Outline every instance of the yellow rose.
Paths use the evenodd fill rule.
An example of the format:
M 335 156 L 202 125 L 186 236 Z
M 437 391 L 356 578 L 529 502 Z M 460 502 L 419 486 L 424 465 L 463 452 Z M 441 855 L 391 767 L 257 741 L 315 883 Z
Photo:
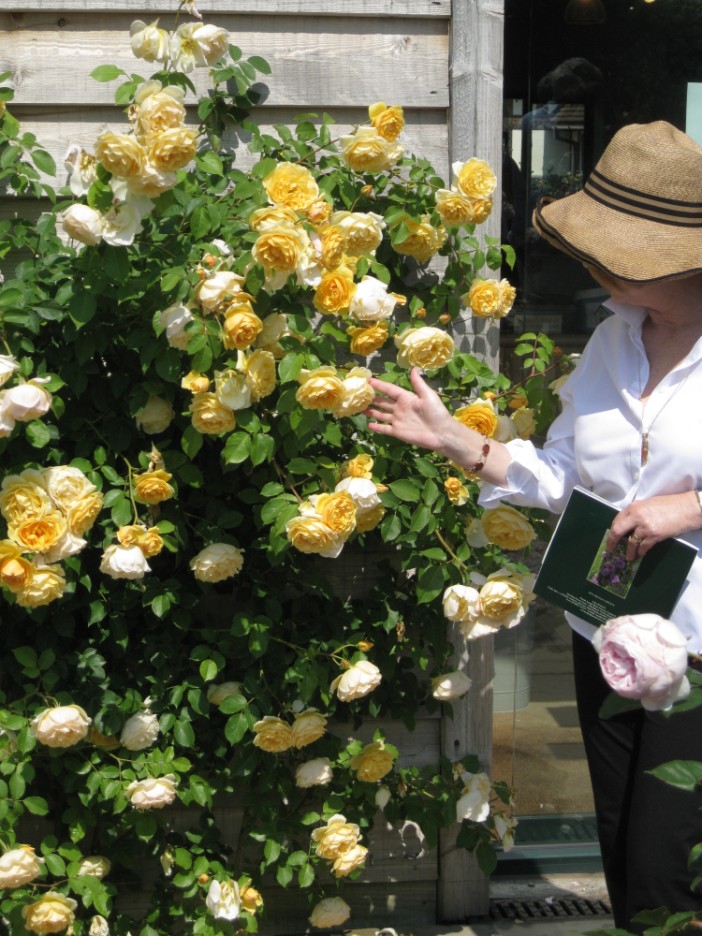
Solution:
M 245 884 L 241 887 L 240 894 L 241 906 L 248 913 L 254 913 L 263 906 L 263 900 L 262 896 L 258 890 L 249 884 Z
M 74 912 L 78 905 L 76 901 L 57 892 L 49 891 L 41 896 L 38 900 L 27 905 L 22 908 L 22 915 L 26 929 L 32 932 L 40 934 L 59 933 L 69 928 L 75 919 Z
M 255 734 L 254 745 L 267 752 L 278 753 L 290 749 L 293 745 L 293 735 L 291 727 L 287 722 L 277 717 L 268 715 L 253 724 L 252 730 Z
M 376 782 L 386 776 L 393 768 L 395 756 L 392 752 L 385 748 L 384 742 L 380 741 L 365 745 L 361 752 L 350 760 L 350 767 L 356 771 L 357 778 L 363 782 Z
M 315 499 L 314 504 L 316 510 L 324 522 L 338 535 L 348 536 L 356 527 L 356 504 L 352 497 L 344 490 L 330 494 L 322 494 Z
M 228 407 L 222 404 L 215 393 L 207 392 L 198 392 L 193 395 L 190 408 L 192 425 L 199 432 L 203 434 L 220 435 L 232 431 L 236 425 L 235 413 Z
M 257 349 L 245 358 L 243 365 L 246 377 L 246 381 L 251 391 L 252 400 L 257 401 L 269 395 L 274 391 L 276 384 L 276 376 L 275 359 L 273 353 L 267 350 Z
M 372 125 L 380 136 L 391 142 L 397 139 L 397 138 L 404 128 L 405 124 L 403 108 L 399 106 L 395 105 L 389 107 L 381 102 L 377 102 L 369 107 L 369 115 Z
M 271 313 L 265 317 L 262 321 L 263 328 L 256 342 L 256 347 L 271 352 L 275 358 L 279 358 L 283 356 L 285 352 L 280 343 L 280 339 L 285 337 L 291 334 L 287 321 L 287 317 L 281 313 Z
M 492 199 L 488 198 L 478 199 L 471 199 L 466 197 L 459 192 L 441 189 L 436 192 L 436 208 L 442 222 L 446 227 L 450 227 L 481 224 L 485 222 L 492 212 L 493 204 Z
M 331 869 L 336 877 L 345 877 L 357 870 L 364 865 L 367 855 L 367 847 L 357 844 L 346 851 L 340 854 L 334 861 Z
M 454 477 L 450 477 L 445 480 L 444 485 L 447 497 L 451 503 L 457 506 L 462 506 L 468 501 L 468 491 L 466 487 L 459 478 Z
M 476 279 L 473 282 L 466 296 L 467 302 L 473 314 L 479 317 L 491 317 L 495 316 L 499 308 L 500 302 L 500 293 L 499 284 L 493 280 Z
M 340 814 L 336 814 L 327 821 L 326 825 L 313 830 L 311 835 L 312 840 L 315 844 L 315 852 L 317 856 L 332 861 L 356 846 L 360 837 L 360 827 L 356 824 L 347 822 L 345 817 Z
M 136 107 L 134 113 L 135 131 L 138 136 L 148 142 L 168 130 L 178 128 L 183 124 L 186 114 L 185 108 L 181 100 L 172 93 L 176 89 L 170 88 L 151 94 Z
M 434 369 L 445 365 L 452 359 L 455 349 L 454 341 L 445 331 L 432 327 L 409 328 L 400 335 L 395 336 L 394 340 L 398 350 L 397 362 L 399 366 L 407 368 L 418 367 L 425 369 Z
M 316 227 L 318 230 L 329 222 L 333 209 L 330 203 L 321 198 L 311 204 L 307 210 L 307 219 L 309 223 Z
M 329 270 L 334 270 L 342 264 L 346 247 L 346 236 L 344 230 L 340 227 L 336 225 L 331 225 L 326 228 L 321 236 L 321 249 L 322 263 L 325 268 Z
M 304 251 L 305 246 L 300 231 L 292 225 L 286 224 L 279 224 L 278 226 L 264 229 L 254 244 L 252 250 L 253 259 L 266 269 L 281 272 L 291 272 L 295 270 Z
M 147 527 L 139 525 L 122 526 L 117 532 L 117 538 L 121 545 L 128 546 L 137 545 L 146 558 L 150 558 L 159 554 L 165 545 L 157 527 Z
M 231 305 L 235 301 L 239 303 L 247 302 L 251 298 L 241 290 L 244 280 L 240 275 L 226 270 L 221 270 L 214 273 L 203 280 L 197 289 L 196 294 L 197 301 L 205 312 L 221 312 Z
M 92 527 L 103 506 L 103 496 L 98 490 L 76 499 L 66 510 L 66 518 L 69 532 L 80 537 Z
M 162 468 L 134 476 L 133 481 L 135 500 L 141 503 L 154 505 L 171 498 L 174 494 L 174 488 L 168 483 L 173 476 Z
M 291 729 L 293 746 L 297 748 L 302 748 L 309 745 L 323 736 L 326 731 L 326 727 L 327 717 L 323 715 L 314 709 L 309 709 L 296 714 Z
M 54 508 L 44 484 L 44 480 L 41 472 L 31 469 L 27 469 L 18 475 L 10 475 L 3 478 L 0 494 L 0 512 L 8 524 L 13 525 L 27 519 L 39 517 Z
M 67 585 L 63 570 L 60 565 L 49 565 L 34 569 L 31 578 L 23 588 L 17 592 L 16 604 L 22 607 L 31 608 L 43 606 L 62 597 Z
M 313 371 L 301 371 L 297 379 L 301 385 L 296 393 L 296 400 L 303 407 L 309 409 L 332 409 L 340 403 L 344 395 L 343 381 L 338 377 L 335 366 L 329 365 L 318 368 Z
M 35 855 L 32 847 L 25 845 L 20 846 L 9 850 L 0 856 L 0 888 L 4 890 L 10 890 L 21 887 L 33 881 L 40 873 L 44 859 Z
M 283 206 L 273 206 L 271 207 L 265 207 L 255 210 L 249 217 L 249 225 L 252 230 L 257 231 L 263 231 L 268 229 L 277 227 L 282 224 L 295 226 L 298 222 L 298 217 L 295 211 L 290 208 Z
M 98 160 L 107 171 L 120 178 L 128 178 L 140 176 L 148 160 L 146 152 L 134 136 L 123 134 L 116 134 L 110 131 L 104 131 L 98 138 L 95 145 L 95 154 Z
M 385 321 L 378 321 L 366 327 L 351 326 L 347 328 L 347 334 L 351 337 L 350 348 L 351 352 L 366 357 L 374 352 L 384 345 L 388 337 L 389 331 L 388 323 Z
M 340 141 L 342 161 L 353 171 L 360 173 L 383 171 L 391 166 L 401 158 L 405 150 L 398 142 L 385 140 L 373 127 L 362 126 L 357 128 L 353 135 L 341 137 Z
M 52 500 L 59 509 L 66 511 L 76 499 L 96 491 L 95 485 L 89 481 L 83 472 L 72 466 L 62 465 L 42 470 L 41 474 L 44 485 Z
M 243 566 L 243 551 L 234 545 L 223 543 L 213 543 L 201 550 L 190 562 L 190 567 L 196 579 L 206 582 L 219 582 L 236 575 L 240 572 Z
M 479 592 L 480 604 L 483 614 L 493 622 L 502 622 L 513 617 L 521 609 L 523 602 L 523 592 L 517 581 L 497 578 L 491 578 L 483 585 Z
M 401 241 L 393 241 L 392 246 L 396 253 L 413 257 L 420 263 L 427 263 L 446 242 L 446 230 L 442 227 L 436 228 L 431 223 L 428 215 L 423 215 L 419 223 L 404 214 L 398 223 L 402 222 L 409 231 L 408 236 Z
M 502 279 L 500 282 L 500 305 L 497 313 L 498 317 L 502 317 L 510 311 L 514 303 L 516 296 L 516 291 L 515 287 L 511 285 L 507 279 Z
M 457 186 L 461 193 L 471 199 L 482 199 L 489 198 L 496 188 L 497 180 L 491 168 L 487 162 L 476 158 L 472 158 L 464 163 L 454 163 L 453 170 Z
M 456 410 L 453 417 L 463 424 L 485 436 L 491 438 L 494 434 L 498 424 L 498 417 L 491 402 L 485 401 L 476 401 Z
M 264 178 L 262 183 L 267 193 L 270 202 L 274 205 L 281 205 L 303 213 L 319 198 L 319 189 L 316 181 L 310 170 L 301 165 L 287 162 L 282 162 L 277 165 L 275 169 Z
M 334 213 L 330 219 L 330 223 L 343 231 L 346 241 L 346 253 L 352 257 L 360 257 L 369 254 L 373 255 L 382 240 L 385 221 L 381 215 L 370 212 L 360 212 L 340 211 Z
M 19 555 L 15 557 L 4 558 L 0 559 L 0 583 L 11 591 L 16 592 L 24 590 L 29 586 L 35 571 L 35 567 L 33 563 Z
M 372 471 L 374 460 L 371 455 L 363 454 L 359 454 L 348 461 L 344 467 L 344 476 L 349 477 L 356 477 L 369 479 L 372 478 Z
M 342 396 L 332 409 L 333 415 L 337 418 L 349 417 L 365 411 L 375 398 L 375 392 L 369 382 L 372 374 L 366 367 L 355 367 L 350 370 L 344 379 Z
M 223 344 L 228 349 L 242 350 L 248 348 L 256 339 L 261 332 L 263 327 L 261 320 L 248 303 L 231 307 L 231 311 L 227 311 L 223 324 Z
M 150 777 L 143 780 L 135 780 L 127 786 L 126 791 L 131 803 L 136 810 L 160 809 L 171 804 L 176 798 L 176 790 L 177 782 L 175 776 L 170 774 L 159 777 Z
M 520 407 L 513 412 L 511 418 L 516 430 L 518 437 L 522 439 L 528 439 L 536 430 L 536 424 L 533 409 L 525 407 Z
M 187 165 L 195 157 L 197 146 L 197 131 L 178 127 L 166 130 L 154 139 L 148 151 L 149 162 L 160 172 L 173 172 Z
M 68 748 L 82 741 L 87 735 L 91 720 L 83 709 L 74 703 L 45 709 L 38 713 L 31 722 L 31 728 L 38 741 L 48 747 L 55 748 Z
M 358 510 L 356 518 L 356 529 L 358 533 L 363 533 L 368 532 L 376 527 L 384 517 L 386 510 L 381 503 L 364 510 Z
M 25 550 L 31 552 L 42 553 L 46 552 L 60 540 L 67 530 L 67 523 L 65 517 L 58 510 L 52 510 L 38 518 L 25 520 L 17 524 L 8 526 L 8 536 Z
M 330 527 L 318 516 L 303 516 L 293 517 L 286 525 L 286 534 L 293 547 L 301 552 L 311 554 L 320 554 L 332 549 L 339 538 Z
M 193 393 L 207 392 L 211 384 L 211 379 L 205 375 L 195 371 L 191 371 L 181 379 L 181 388 L 188 390 Z
M 485 510 L 481 519 L 481 524 L 485 534 L 490 542 L 502 549 L 511 550 L 517 550 L 524 549 L 536 536 L 535 530 L 526 518 L 516 509 L 508 505 L 502 505 L 496 508 Z

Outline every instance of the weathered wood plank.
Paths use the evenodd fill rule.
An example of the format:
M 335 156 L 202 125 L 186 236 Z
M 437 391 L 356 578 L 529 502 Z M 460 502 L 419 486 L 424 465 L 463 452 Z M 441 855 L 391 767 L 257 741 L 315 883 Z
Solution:
M 351 16 L 376 17 L 391 15 L 412 18 L 449 18 L 451 10 L 451 0 L 247 0 L 237 3 L 237 13 L 244 14 L 289 15 L 294 14 L 333 16 Z M 173 14 L 175 4 L 166 0 L 100 0 L 100 11 L 130 11 L 141 18 L 158 13 Z M 95 11 L 97 0 L 12 0 L 12 12 L 43 10 L 48 11 Z M 202 0 L 196 5 L 205 19 L 220 13 L 231 12 L 233 0 Z
M 216 22 L 231 32 L 233 40 L 247 56 L 254 54 L 267 58 L 273 71 L 261 85 L 268 103 L 302 109 L 321 107 L 350 106 L 382 100 L 410 107 L 440 108 L 448 106 L 448 39 L 446 23 L 440 20 L 411 20 L 411 31 L 402 28 L 408 24 L 397 18 L 375 19 L 372 31 L 363 18 L 330 21 L 321 17 L 248 17 L 223 13 Z M 0 71 L 11 71 L 17 103 L 47 103 L 58 105 L 112 102 L 115 85 L 95 83 L 89 72 L 105 62 L 147 76 L 156 69 L 133 56 L 129 42 L 130 17 L 119 13 L 96 16 L 82 13 L 55 14 L 30 12 L 23 14 L 0 13 Z M 191 74 L 200 94 L 208 90 L 207 70 L 199 69 Z

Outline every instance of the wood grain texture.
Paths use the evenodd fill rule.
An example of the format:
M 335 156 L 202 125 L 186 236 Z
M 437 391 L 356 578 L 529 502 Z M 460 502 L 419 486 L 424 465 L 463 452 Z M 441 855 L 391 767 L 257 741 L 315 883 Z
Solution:
M 298 14 L 332 16 L 355 16 L 372 17 L 389 16 L 413 18 L 449 18 L 451 11 L 451 0 L 246 0 L 242 2 L 231 0 L 202 0 L 196 4 L 201 14 L 206 18 L 232 11 L 235 6 L 238 14 L 260 14 L 273 16 Z M 175 3 L 170 0 L 99 0 L 99 10 L 129 12 L 141 18 L 156 14 L 173 14 Z M 14 12 L 34 11 L 38 9 L 45 11 L 95 11 L 98 6 L 97 0 L 8 0 L 7 5 Z

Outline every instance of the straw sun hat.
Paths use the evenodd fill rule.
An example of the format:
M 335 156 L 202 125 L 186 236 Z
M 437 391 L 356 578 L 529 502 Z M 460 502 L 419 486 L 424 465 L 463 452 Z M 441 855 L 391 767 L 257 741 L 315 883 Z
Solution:
M 534 213 L 533 222 L 540 235 L 558 249 L 618 279 L 643 283 L 678 278 L 702 271 L 702 149 L 689 137 L 665 121 L 633 125 L 622 127 L 614 136 L 580 192 L 557 200 L 542 198 Z

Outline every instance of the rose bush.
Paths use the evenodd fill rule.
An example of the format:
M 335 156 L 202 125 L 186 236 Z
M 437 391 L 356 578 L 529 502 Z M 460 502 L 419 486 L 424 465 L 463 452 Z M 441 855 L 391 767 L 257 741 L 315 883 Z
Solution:
M 459 816 L 459 845 L 474 850 L 486 872 L 495 866 L 494 844 L 512 835 L 509 789 L 485 780 L 476 756 L 424 768 L 404 766 L 403 753 L 378 731 L 367 746 L 353 736 L 359 720 L 403 720 L 411 728 L 419 715 L 471 691 L 468 680 L 452 672 L 448 621 L 459 623 L 468 639 L 517 624 L 531 599 L 529 574 L 516 555 L 544 525 L 539 514 L 487 525 L 486 541 L 474 546 L 465 532 L 479 517 L 476 480 L 437 456 L 368 434 L 364 411 L 373 398 L 371 373 L 408 385 L 408 367 L 423 366 L 458 418 L 492 437 L 545 429 L 558 404 L 549 386 L 553 346 L 545 336 L 526 335 L 516 348 L 525 363 L 519 386 L 458 347 L 450 326 L 458 317 L 507 315 L 515 294 L 497 271 L 512 258 L 493 238 L 478 239 L 474 228 L 490 215 L 496 180 L 490 166 L 475 157 L 455 164 L 448 184 L 425 159 L 404 152 L 402 107 L 371 102 L 367 123 L 339 135 L 327 114 L 263 132 L 251 118 L 255 80 L 270 69 L 257 55 L 245 60 L 223 30 L 200 21 L 167 28 L 163 23 L 134 22 L 130 39 L 135 56 L 159 69 L 146 79 L 106 64 L 94 72 L 99 81 L 117 81 L 115 128 L 97 136 L 92 152 L 69 149 L 67 185 L 55 189 L 42 179 L 56 167 L 5 106 L 0 115 L 0 179 L 14 191 L 55 200 L 39 219 L 0 220 L 2 351 L 0 358 L 0 572 L 5 666 L 0 684 L 0 865 L 10 880 L 0 909 L 10 931 L 159 935 L 191 930 L 205 936 L 256 928 L 272 888 L 298 887 L 308 894 L 314 925 L 339 925 L 346 906 L 323 894 L 363 868 L 378 807 L 389 822 L 416 821 L 429 845 Z M 363 599 L 337 595 L 330 570 L 351 551 L 372 553 Z M 122 901 L 147 873 L 158 880 L 145 918 L 135 922 Z M 240 849 L 225 841 L 215 808 L 225 800 L 244 810 Z M 231 127 L 250 138 L 250 170 L 224 142 Z M 190 73 L 210 68 L 212 89 L 196 102 Z M 25 840 L 26 817 L 52 817 L 42 839 Z M 178 803 L 194 812 L 187 833 L 167 818 Z M 481 780 L 478 806 L 468 792 L 473 775 Z M 0 103 L 12 102 L 12 89 L 2 86 Z

